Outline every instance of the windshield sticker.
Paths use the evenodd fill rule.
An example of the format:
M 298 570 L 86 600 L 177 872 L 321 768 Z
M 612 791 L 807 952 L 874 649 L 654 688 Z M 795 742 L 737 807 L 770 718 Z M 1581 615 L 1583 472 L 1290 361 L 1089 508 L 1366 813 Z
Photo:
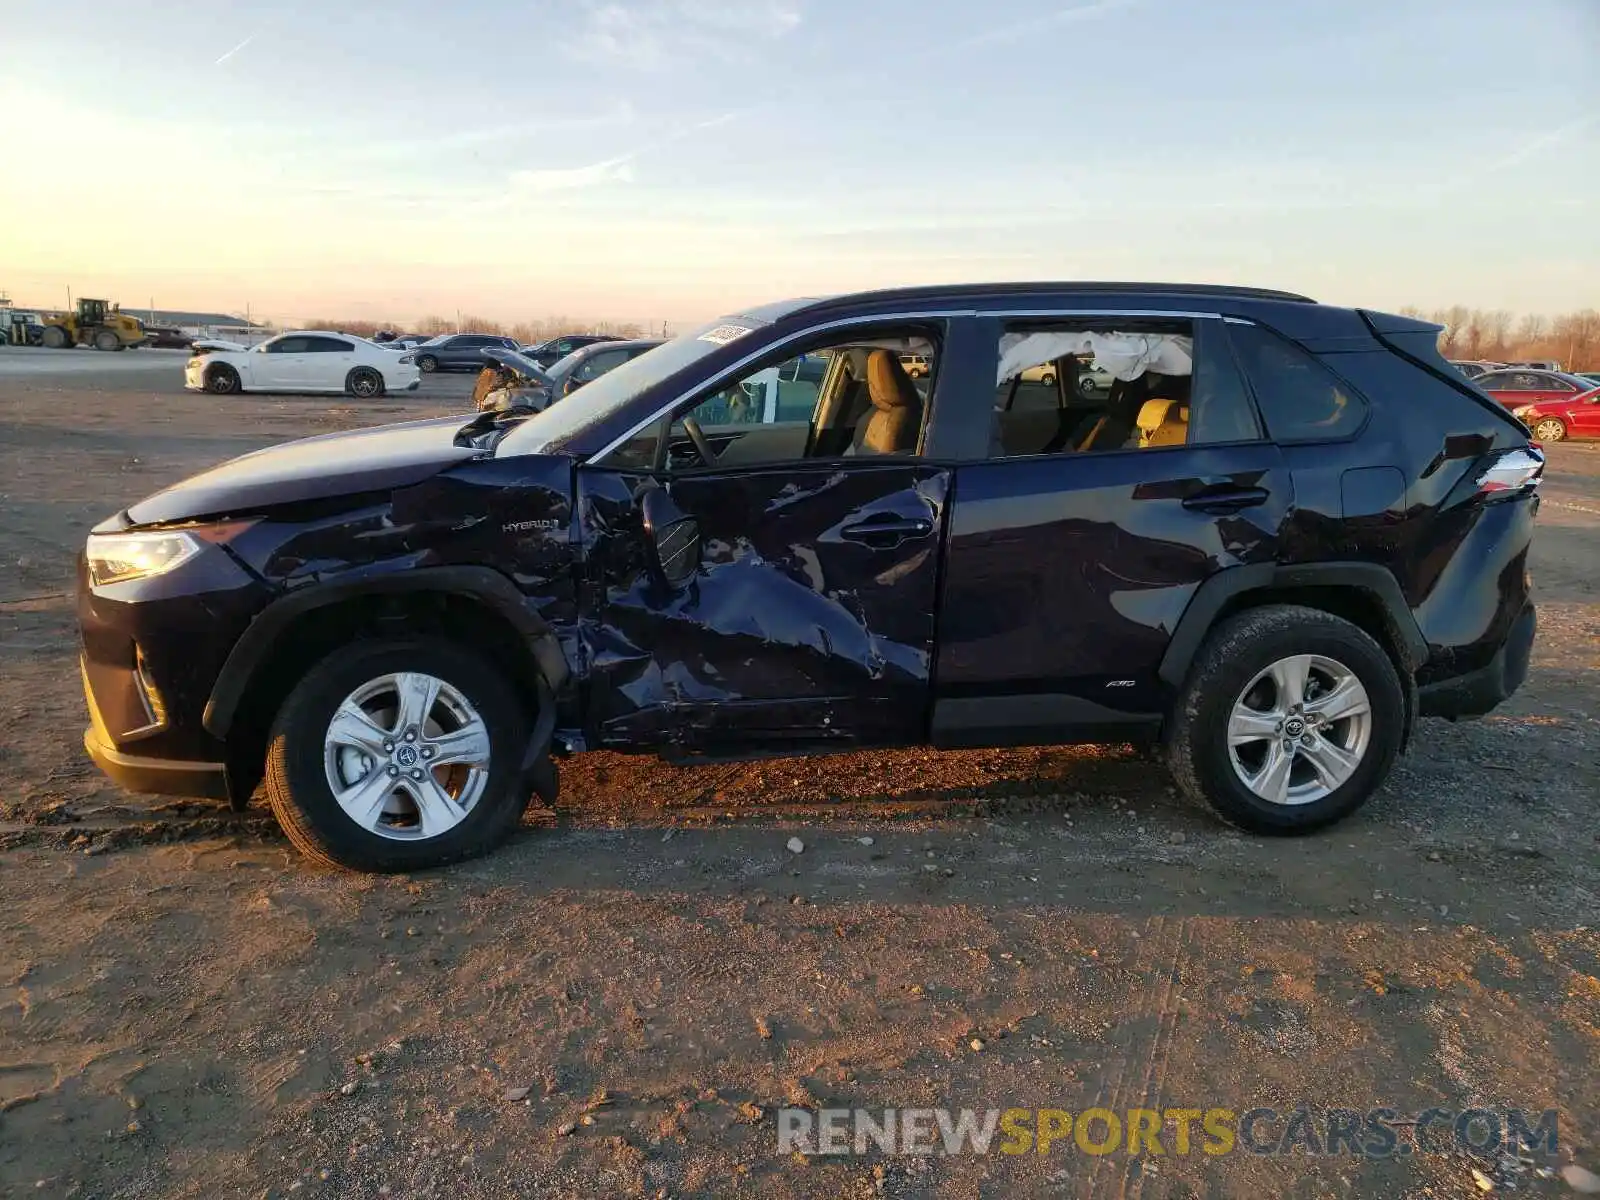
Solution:
M 733 324 L 722 324 L 700 335 L 698 340 L 710 342 L 719 345 L 725 345 L 751 332 L 751 328 Z

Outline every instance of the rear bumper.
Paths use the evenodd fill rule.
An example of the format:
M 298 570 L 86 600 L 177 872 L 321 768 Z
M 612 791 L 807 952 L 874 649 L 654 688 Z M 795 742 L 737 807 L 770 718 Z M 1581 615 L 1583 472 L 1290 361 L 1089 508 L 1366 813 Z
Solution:
M 173 760 L 131 755 L 114 748 L 100 739 L 92 724 L 84 733 L 85 749 L 96 766 L 119 786 L 134 792 L 209 798 L 221 800 L 230 800 L 225 765 L 218 763 Z
M 1491 711 L 1515 692 L 1526 679 L 1536 628 L 1536 609 L 1529 603 L 1515 622 L 1505 642 L 1487 665 L 1467 674 L 1434 683 L 1419 689 L 1420 712 L 1424 716 L 1444 717 L 1452 720 L 1481 716 Z

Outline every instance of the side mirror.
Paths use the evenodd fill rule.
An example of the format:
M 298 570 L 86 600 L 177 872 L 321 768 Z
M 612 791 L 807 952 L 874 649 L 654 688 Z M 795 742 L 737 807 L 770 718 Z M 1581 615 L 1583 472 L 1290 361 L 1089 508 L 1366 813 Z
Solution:
M 701 542 L 698 521 L 682 512 L 665 488 L 652 487 L 643 494 L 640 503 L 651 571 L 661 583 L 674 591 L 683 588 L 698 572 L 701 556 Z

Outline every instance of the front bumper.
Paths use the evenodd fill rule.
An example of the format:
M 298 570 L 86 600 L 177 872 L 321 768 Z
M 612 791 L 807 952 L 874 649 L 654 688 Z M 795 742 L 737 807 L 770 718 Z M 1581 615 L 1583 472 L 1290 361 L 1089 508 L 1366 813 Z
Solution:
M 134 792 L 230 800 L 226 769 L 223 763 L 184 761 L 130 755 L 102 742 L 95 725 L 91 724 L 84 734 L 85 749 L 96 766 L 117 785 Z
M 1504 643 L 1487 665 L 1467 674 L 1439 681 L 1419 689 L 1420 712 L 1424 716 L 1434 716 L 1457 720 L 1485 715 L 1511 696 L 1526 679 L 1537 623 L 1535 606 L 1529 603 L 1514 623 Z

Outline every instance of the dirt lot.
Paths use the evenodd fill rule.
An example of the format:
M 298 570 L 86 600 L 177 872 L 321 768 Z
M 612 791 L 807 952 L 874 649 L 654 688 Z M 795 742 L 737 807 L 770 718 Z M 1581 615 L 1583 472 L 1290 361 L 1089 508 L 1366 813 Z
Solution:
M 1162 771 L 1125 748 L 880 754 L 689 769 L 596 754 L 564 765 L 562 802 L 495 858 L 425 877 L 377 879 L 315 872 L 295 860 L 265 814 L 130 795 L 111 789 L 82 758 L 69 559 L 90 524 L 124 504 L 209 463 L 283 438 L 462 408 L 466 377 L 436 380 L 405 400 L 194 397 L 150 350 L 41 368 L 40 352 L 0 351 L 0 1196 L 320 1196 L 1477 1196 L 1482 1187 L 1574 1195 L 1561 1169 L 1600 1163 L 1600 448 L 1555 447 L 1534 561 L 1542 619 L 1533 678 L 1503 711 L 1477 724 L 1427 723 L 1381 797 L 1334 832 L 1290 843 L 1241 837 L 1174 799 Z M 1343 1157 L 1230 1155 L 1089 1156 L 1065 1141 L 1046 1155 L 780 1157 L 774 1111 L 783 1107 L 1214 1108 L 1560 1109 L 1559 1155 L 1522 1164 L 1491 1153 Z

